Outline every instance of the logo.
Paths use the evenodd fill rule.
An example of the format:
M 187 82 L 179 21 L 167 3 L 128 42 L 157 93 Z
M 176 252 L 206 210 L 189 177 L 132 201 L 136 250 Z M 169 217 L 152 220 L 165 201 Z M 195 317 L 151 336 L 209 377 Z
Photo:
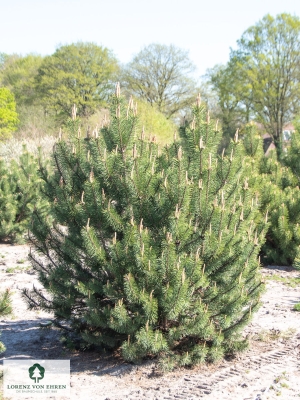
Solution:
M 36 381 L 35 382 L 35 383 L 39 383 L 40 380 L 44 378 L 45 370 L 40 364 L 36 363 L 28 369 L 29 375 L 30 378 Z
M 3 360 L 3 398 L 11 398 L 15 400 L 20 399 L 37 399 L 44 400 L 48 398 L 65 399 L 70 397 L 70 360 L 18 360 L 12 359 L 14 360 Z

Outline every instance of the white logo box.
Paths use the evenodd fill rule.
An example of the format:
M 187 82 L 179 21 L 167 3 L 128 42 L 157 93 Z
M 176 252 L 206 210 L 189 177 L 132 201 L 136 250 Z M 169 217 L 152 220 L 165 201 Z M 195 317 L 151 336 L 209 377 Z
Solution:
M 57 399 L 62 398 L 66 399 L 70 397 L 70 360 L 35 360 L 30 359 L 26 360 L 3 360 L 3 396 L 11 399 L 34 398 L 38 398 L 43 399 L 47 397 L 51 397 Z

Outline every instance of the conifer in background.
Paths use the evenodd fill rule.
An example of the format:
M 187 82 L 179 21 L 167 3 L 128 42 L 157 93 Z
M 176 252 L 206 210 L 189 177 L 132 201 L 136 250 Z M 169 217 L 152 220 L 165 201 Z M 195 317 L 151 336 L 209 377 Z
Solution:
M 7 239 L 13 242 L 21 242 L 25 240 L 25 235 L 27 234 L 29 222 L 34 208 L 39 208 L 41 212 L 45 212 L 48 203 L 41 199 L 41 180 L 38 174 L 39 164 L 38 160 L 26 150 L 26 146 L 24 146 L 23 151 L 18 160 L 11 160 L 6 162 L 0 158 L 0 240 Z
M 269 263 L 283 265 L 291 265 L 300 254 L 300 193 L 298 184 L 296 179 L 289 167 L 284 166 L 274 158 L 265 160 L 263 179 L 264 177 L 264 186 L 261 194 L 262 206 L 263 209 L 268 209 L 269 215 L 270 226 L 266 236 L 266 242 L 262 249 L 265 255 L 264 262 Z
M 10 314 L 12 310 L 11 303 L 11 298 L 9 289 L 8 289 L 3 292 L 0 293 L 0 317 Z M 0 341 L 0 354 L 6 350 L 6 348 L 4 344 Z
M 297 243 L 296 241 L 297 251 L 294 259 L 293 266 L 296 268 L 300 269 L 300 228 L 299 230 L 300 222 L 300 192 L 299 188 L 300 184 L 300 124 L 299 119 L 296 123 L 296 127 L 295 131 L 292 135 L 290 146 L 288 149 L 287 157 L 284 158 L 285 163 L 292 171 L 296 180 L 297 180 L 297 185 L 295 186 L 294 193 L 295 194 L 293 204 L 296 209 L 295 227 L 295 231 L 297 234 Z
M 278 161 L 276 153 L 272 152 L 268 157 L 263 155 L 263 146 L 261 137 L 258 134 L 255 125 L 249 123 L 244 129 L 243 145 L 246 156 L 252 159 L 252 166 L 251 182 L 260 193 L 260 207 L 263 214 L 268 213 L 269 219 L 269 227 L 266 236 L 266 241 L 262 248 L 263 262 L 282 265 L 290 265 L 295 263 L 295 258 L 299 259 L 300 251 L 300 207 L 299 174 L 300 172 L 298 154 L 300 154 L 300 145 L 297 131 L 293 136 L 290 148 L 281 162 Z
M 290 144 L 287 148 L 285 157 L 283 159 L 284 164 L 290 168 L 294 175 L 297 181 L 298 187 L 300 184 L 300 120 L 296 120 L 295 123 L 295 130 L 292 134 L 290 142 Z
M 51 176 L 43 169 L 44 192 L 52 203 L 53 223 L 36 211 L 33 217 L 31 240 L 34 251 L 31 255 L 32 263 L 47 292 L 34 289 L 23 293 L 31 306 L 54 312 L 56 325 L 78 332 L 86 342 L 111 348 L 121 348 L 125 360 L 136 361 L 148 356 L 159 356 L 163 368 L 170 369 L 177 365 L 192 365 L 208 360 L 217 360 L 227 353 L 243 349 L 247 345 L 240 335 L 241 330 L 259 306 L 260 296 L 264 286 L 261 279 L 258 255 L 265 233 L 265 218 L 260 218 L 257 195 L 249 184 L 251 164 L 242 160 L 242 147 L 237 135 L 230 145 L 229 154 L 218 155 L 217 149 L 221 138 L 221 132 L 197 98 L 193 121 L 182 126 L 179 139 L 162 149 L 145 134 L 138 124 L 136 107 L 131 100 L 126 104 L 117 87 L 117 91 L 111 102 L 110 121 L 104 121 L 101 131 L 89 132 L 82 138 L 75 114 L 69 124 L 70 134 L 59 139 L 54 151 L 55 175 Z

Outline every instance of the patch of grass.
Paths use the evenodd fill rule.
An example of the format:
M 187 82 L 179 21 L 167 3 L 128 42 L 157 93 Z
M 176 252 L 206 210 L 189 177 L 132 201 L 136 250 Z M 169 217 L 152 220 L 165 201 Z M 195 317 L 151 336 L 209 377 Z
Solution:
M 264 342 L 268 342 L 276 340 L 280 338 L 280 331 L 274 330 L 262 330 L 257 334 L 257 338 L 256 340 Z
M 25 262 L 25 260 L 23 259 L 18 260 L 16 261 L 18 265 L 19 264 L 24 264 Z
M 296 331 L 296 329 L 292 328 L 288 328 L 287 330 L 283 331 L 273 329 L 269 330 L 262 330 L 256 334 L 253 338 L 255 340 L 265 342 L 269 342 L 274 341 L 280 339 L 289 339 L 293 337 Z
M 28 270 L 32 267 L 28 266 L 23 267 L 19 266 L 14 266 L 16 267 L 10 267 L 6 269 L 6 273 L 14 273 L 23 272 Z
M 283 339 L 288 339 L 292 338 L 295 334 L 296 333 L 296 329 L 294 328 L 289 328 L 286 330 L 281 332 L 281 336 L 279 336 Z
M 296 311 L 300 311 L 300 303 L 298 303 L 294 305 L 293 310 Z
M 275 275 L 269 276 L 265 279 L 272 280 L 284 283 L 284 284 L 293 288 L 294 288 L 300 285 L 300 277 L 283 277 L 273 274 Z
M 281 387 L 286 388 L 288 389 L 289 387 L 289 385 L 285 382 L 281 382 Z
M 289 385 L 284 381 L 288 380 L 288 377 L 286 371 L 284 371 L 274 379 L 274 383 L 276 384 L 280 384 L 280 388 L 284 388 L 288 389 L 289 387 Z M 276 395 L 279 396 L 281 395 L 281 391 L 277 389 Z M 275 391 L 275 387 L 273 386 L 272 387 Z
M 6 273 L 14 273 L 19 271 L 20 270 L 22 269 L 19 267 L 10 267 L 6 269 Z

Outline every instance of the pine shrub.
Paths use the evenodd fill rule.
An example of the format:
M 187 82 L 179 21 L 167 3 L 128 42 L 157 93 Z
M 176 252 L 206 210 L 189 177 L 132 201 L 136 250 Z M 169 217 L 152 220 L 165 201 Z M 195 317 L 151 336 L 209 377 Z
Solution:
M 268 157 L 263 154 L 263 148 L 262 139 L 258 133 L 255 124 L 249 124 L 244 129 L 243 143 L 244 147 L 245 155 L 251 159 L 252 164 L 251 183 L 260 192 L 260 207 L 262 214 L 268 213 L 269 225 L 266 235 L 266 241 L 262 248 L 262 258 L 265 264 L 295 265 L 295 260 L 299 258 L 300 252 L 300 202 L 299 179 L 300 173 L 299 164 L 297 161 L 297 151 L 300 152 L 300 144 L 297 136 L 294 137 L 290 148 L 283 160 L 278 161 L 276 153 L 272 152 Z
M 294 180 L 293 181 L 293 186 L 289 188 L 290 195 L 288 204 L 292 203 L 293 211 L 294 212 L 290 215 L 290 219 L 294 225 L 294 231 L 293 231 L 295 239 L 294 241 L 293 258 L 293 266 L 300 269 L 300 191 L 299 189 L 300 183 L 300 126 L 299 120 L 296 124 L 296 127 L 295 131 L 292 135 L 290 145 L 287 149 L 286 157 L 284 157 L 284 162 L 287 167 L 292 171 Z
M 34 208 L 40 208 L 44 213 L 48 205 L 41 197 L 40 188 L 41 190 L 41 180 L 38 174 L 39 164 L 38 159 L 28 152 L 25 145 L 23 151 L 18 160 L 5 161 L 0 158 L 0 240 L 8 239 L 12 242 L 23 242 L 28 231 L 28 227 Z
M 266 236 L 266 242 L 262 249 L 265 262 L 280 265 L 291 265 L 295 263 L 295 259 L 300 255 L 300 192 L 295 177 L 289 168 L 281 165 L 279 162 L 273 159 L 266 160 L 268 172 L 263 175 L 264 181 L 263 189 L 261 194 L 262 208 L 268 210 L 270 226 Z
M 300 161 L 299 163 L 300 155 L 300 121 L 296 121 L 295 124 L 295 130 L 292 134 L 290 142 L 290 146 L 287 147 L 286 151 L 285 156 L 283 159 L 284 164 L 290 168 L 294 175 L 297 181 L 297 184 L 300 185 Z
M 4 293 L 0 293 L 0 315 L 1 317 L 7 315 L 11 313 L 12 309 L 11 304 L 11 299 L 10 292 L 8 289 L 3 292 Z M 6 348 L 4 344 L 0 341 L 0 354 L 6 350 Z
M 194 118 L 191 123 L 185 122 L 180 131 L 180 138 L 162 149 L 152 139 L 148 140 L 144 132 L 140 133 L 136 109 L 132 101 L 127 105 L 118 91 L 111 101 L 110 121 L 104 121 L 100 133 L 96 130 L 82 138 L 76 117 L 69 123 L 69 133 L 59 140 L 54 149 L 55 174 L 51 177 L 45 169 L 41 171 L 45 185 L 43 191 L 51 201 L 52 222 L 36 210 L 33 216 L 31 240 L 33 251 L 30 257 L 45 290 L 23 291 L 29 305 L 53 312 L 57 326 L 76 332 L 88 343 L 113 349 L 120 348 L 125 360 L 135 362 L 146 357 L 159 356 L 163 368 L 169 369 L 177 365 L 186 366 L 222 358 L 225 354 L 244 349 L 247 345 L 241 334 L 241 330 L 257 309 L 264 286 L 261 278 L 258 254 L 265 235 L 266 221 L 260 215 L 257 195 L 249 183 L 251 163 L 243 159 L 242 146 L 237 136 L 231 143 L 228 155 L 217 153 L 222 134 L 198 99 L 193 111 Z

